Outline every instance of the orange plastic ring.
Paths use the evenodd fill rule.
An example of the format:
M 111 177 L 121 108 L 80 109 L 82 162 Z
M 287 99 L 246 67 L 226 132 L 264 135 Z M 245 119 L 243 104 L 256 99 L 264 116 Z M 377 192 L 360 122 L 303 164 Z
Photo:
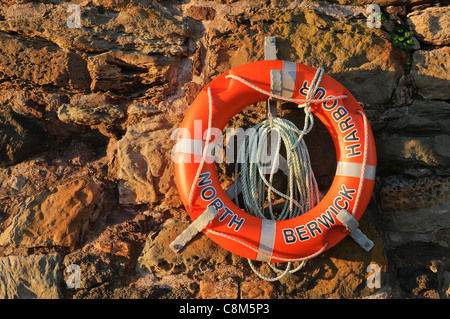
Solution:
M 364 113 L 361 106 L 346 88 L 325 73 L 316 94 L 316 98 L 347 95 L 347 98 L 323 103 L 311 103 L 311 110 L 322 122 L 328 130 L 334 143 L 338 163 L 335 177 L 329 190 L 322 200 L 311 210 L 297 217 L 280 221 L 264 220 L 247 213 L 235 205 L 227 196 L 219 182 L 214 160 L 210 160 L 205 162 L 198 179 L 194 181 L 202 155 L 202 146 L 205 142 L 209 116 L 208 88 L 210 88 L 214 99 L 211 122 L 211 126 L 222 131 L 231 118 L 247 106 L 267 99 L 267 95 L 256 91 L 236 80 L 225 78 L 230 74 L 238 76 L 266 91 L 270 91 L 270 70 L 281 70 L 283 78 L 283 89 L 292 99 L 304 99 L 317 69 L 301 64 L 278 60 L 269 61 L 265 60 L 242 65 L 234 68 L 217 77 L 201 91 L 188 110 L 178 132 L 177 146 L 174 153 L 176 183 L 183 203 L 194 221 L 210 205 L 214 205 L 220 214 L 203 230 L 209 238 L 224 248 L 240 256 L 256 260 L 279 262 L 313 255 L 324 248 L 329 249 L 342 240 L 349 232 L 342 232 L 346 227 L 335 217 L 342 208 L 352 213 L 355 219 L 359 220 L 367 207 L 373 190 L 376 166 L 376 156 L 375 143 L 370 126 L 364 131 Z M 364 151 L 366 160 L 365 173 L 361 188 L 359 188 L 364 156 Z M 191 206 L 189 208 L 189 195 L 193 183 L 197 183 Z M 357 211 L 353 211 L 359 190 L 360 194 Z

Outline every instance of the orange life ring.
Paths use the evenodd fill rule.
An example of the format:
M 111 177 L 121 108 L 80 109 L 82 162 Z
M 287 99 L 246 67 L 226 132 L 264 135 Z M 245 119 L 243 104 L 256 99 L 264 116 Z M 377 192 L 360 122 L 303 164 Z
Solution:
M 265 220 L 246 213 L 232 202 L 220 185 L 214 161 L 205 161 L 200 175 L 196 174 L 198 169 L 201 155 L 195 148 L 204 145 L 209 119 L 213 127 L 222 131 L 232 117 L 246 107 L 257 102 L 266 100 L 268 96 L 253 89 L 228 75 L 238 76 L 266 91 L 270 91 L 270 70 L 281 70 L 283 75 L 283 85 L 293 99 L 303 99 L 317 69 L 301 64 L 278 60 L 264 60 L 235 67 L 214 79 L 201 91 L 188 110 L 178 132 L 178 142 L 183 141 L 191 146 L 180 148 L 175 152 L 175 178 L 181 199 L 193 220 L 197 219 L 209 205 L 213 205 L 220 213 L 203 231 L 210 239 L 231 252 L 250 259 L 277 262 L 293 261 L 310 258 L 334 246 L 348 234 L 348 229 L 335 217 L 339 210 L 344 209 L 351 213 L 357 221 L 361 218 L 369 202 L 374 185 L 376 162 L 376 153 L 374 140 L 371 130 L 361 106 L 346 88 L 325 73 L 316 94 L 322 98 L 346 95 L 345 99 L 319 103 L 311 103 L 311 110 L 327 128 L 333 140 L 338 163 L 335 177 L 329 190 L 322 200 L 310 211 L 294 218 L 279 221 Z M 212 93 L 214 101 L 211 118 L 209 116 L 209 100 L 208 89 Z M 189 197 L 193 183 L 196 183 L 196 189 L 190 206 Z M 364 177 L 360 183 L 361 172 L 365 172 Z M 199 122 L 203 124 L 200 132 L 198 128 Z M 355 212 L 354 207 L 358 199 L 358 206 Z

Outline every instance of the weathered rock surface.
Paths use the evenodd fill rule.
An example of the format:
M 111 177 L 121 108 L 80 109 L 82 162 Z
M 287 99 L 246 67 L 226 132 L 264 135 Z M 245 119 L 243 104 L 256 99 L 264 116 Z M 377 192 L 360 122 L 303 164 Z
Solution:
M 30 197 L 23 201 L 16 207 L 12 207 L 7 211 L 12 215 L 10 223 L 0 236 L 0 246 L 40 247 L 41 246 L 58 246 L 74 248 L 80 243 L 91 221 L 93 221 L 97 218 L 102 206 L 103 197 L 101 191 L 102 185 L 99 181 L 87 179 L 88 180 L 79 179 L 63 185 L 58 186 L 54 191 L 45 191 L 35 196 Z
M 38 154 L 46 149 L 50 144 L 48 140 L 48 135 L 44 128 L 34 119 L 20 115 L 13 111 L 9 110 L 0 109 L 0 167 L 4 167 L 16 164 L 21 161 Z
M 339 81 L 360 101 L 365 104 L 377 104 L 384 103 L 389 100 L 400 76 L 403 72 L 406 59 L 406 54 L 391 45 L 384 36 L 365 27 L 362 21 L 335 18 L 322 14 L 310 9 L 299 8 L 294 10 L 279 11 L 263 10 L 229 17 L 229 28 L 224 32 L 216 32 L 210 29 L 207 35 L 208 43 L 207 72 L 210 77 L 220 74 L 232 67 L 245 63 L 263 59 L 264 55 L 263 41 L 265 36 L 274 34 L 277 38 L 278 58 L 306 64 L 310 66 L 324 68 L 325 72 Z M 230 45 L 237 40 L 240 45 Z M 382 87 L 372 83 L 383 83 Z
M 450 45 L 450 22 L 448 18 L 450 14 L 450 7 L 430 7 L 420 11 L 414 11 L 408 15 L 407 23 L 411 26 L 419 39 L 429 44 L 440 45 Z
M 450 140 L 450 136 L 446 134 L 442 134 L 433 136 L 420 137 L 410 136 L 404 136 L 395 134 L 378 140 L 377 147 L 379 151 L 380 158 L 383 162 L 382 167 L 387 168 L 401 169 L 405 172 L 413 172 L 418 169 L 426 169 L 444 173 L 448 171 L 450 163 L 450 155 L 448 147 Z
M 67 50 L 82 51 L 97 53 L 120 48 L 132 48 L 147 54 L 164 54 L 181 55 L 187 53 L 183 42 L 188 33 L 187 25 L 181 17 L 170 12 L 162 6 L 153 3 L 149 3 L 143 7 L 136 7 L 126 8 L 120 11 L 115 10 L 114 6 L 108 5 L 106 11 L 104 8 L 79 5 L 82 18 L 79 28 L 68 28 L 69 14 L 67 12 L 68 4 L 43 4 L 30 3 L 15 6 L 2 5 L 1 10 L 7 19 L 0 24 L 0 31 L 11 32 L 19 30 L 31 36 L 37 36 L 58 44 L 58 46 Z M 65 33 L 60 30 L 67 30 Z
M 394 211 L 399 210 L 404 211 L 408 211 L 421 208 L 426 208 L 432 205 L 445 205 L 450 198 L 450 179 L 447 177 L 433 177 L 433 176 L 410 179 L 403 178 L 399 176 L 391 176 L 384 179 L 385 183 L 381 189 L 383 211 Z M 436 225 L 428 227 L 420 222 L 417 226 L 424 229 L 427 228 L 431 229 L 436 228 Z M 442 223 L 441 226 L 446 228 L 446 223 Z M 430 222 L 437 222 L 437 220 L 431 219 Z
M 399 269 L 398 274 L 400 278 L 399 282 L 401 287 L 405 290 L 424 297 L 433 298 L 438 298 L 436 291 L 438 287 L 438 275 L 431 270 L 421 267 L 414 265 L 408 265 Z
M 421 232 L 421 233 L 434 231 L 438 231 L 444 229 L 448 230 L 449 221 L 447 217 L 449 213 L 449 200 L 444 201 L 440 201 L 436 203 L 431 203 L 426 207 L 420 208 L 416 208 L 409 210 L 402 210 L 400 207 L 390 213 L 386 213 L 385 220 L 388 225 L 388 229 L 401 232 Z M 449 187 L 448 181 L 446 187 Z
M 257 281 L 253 282 L 244 282 L 240 285 L 241 299 L 268 299 L 276 297 L 276 289 L 272 283 L 265 281 Z
M 132 125 L 128 126 L 127 131 L 123 138 L 118 141 L 118 159 L 120 168 L 118 176 L 120 180 L 119 185 L 119 201 L 123 204 L 132 204 L 153 203 L 164 200 L 170 202 L 172 199 L 176 201 L 178 196 L 175 191 L 173 164 L 171 156 L 172 147 L 175 143 L 171 137 L 174 127 L 163 115 L 150 118 L 146 118 L 136 125 Z
M 442 291 L 443 291 L 443 295 L 447 298 L 449 298 L 450 296 L 450 272 L 446 271 L 444 271 L 444 276 L 443 274 L 444 279 Z
M 448 247 L 450 243 L 449 229 L 450 221 L 448 220 L 450 199 L 450 181 L 448 177 L 436 177 L 432 176 L 406 179 L 400 176 L 391 176 L 384 179 L 384 183 L 381 189 L 380 195 L 383 212 L 383 223 L 386 224 L 387 238 L 392 246 L 399 246 L 408 245 L 412 243 L 425 243 L 429 245 L 422 248 L 420 245 L 413 250 L 418 254 L 432 255 L 436 254 L 431 247 Z
M 169 244 L 187 227 L 189 223 L 172 221 L 164 224 L 159 231 L 149 236 L 137 264 L 139 271 L 154 274 L 159 277 L 187 274 L 200 281 L 199 297 L 207 299 L 214 298 L 237 298 L 240 286 L 241 298 L 265 298 L 273 296 L 279 284 L 274 285 L 260 280 L 250 269 L 245 259 L 226 251 L 202 234 L 194 238 L 180 253 L 176 254 L 169 248 Z M 347 238 L 324 254 L 309 261 L 303 269 L 292 275 L 288 275 L 280 280 L 281 289 L 286 297 L 317 298 L 340 298 L 361 297 L 370 295 L 374 290 L 366 285 L 367 268 L 372 262 L 379 266 L 381 279 L 386 271 L 386 258 L 383 253 L 383 245 L 375 230 L 363 221 L 360 228 L 374 241 L 375 246 L 370 253 L 366 253 L 353 241 Z M 254 262 L 257 269 L 264 275 L 269 277 L 276 276 L 266 263 Z
M 112 280 L 113 273 L 110 265 L 97 256 L 83 251 L 78 251 L 74 253 L 64 256 L 63 264 L 66 270 L 64 273 L 66 283 L 72 279 L 68 277 L 74 274 L 67 271 L 71 265 L 76 265 L 80 272 L 76 274 L 80 282 L 72 283 L 77 285 L 76 289 L 87 289 L 99 286 L 104 283 Z
M 202 299 L 237 299 L 239 292 L 239 286 L 236 282 L 232 282 L 218 281 L 219 282 L 211 281 L 200 281 L 200 295 Z
M 383 114 L 380 122 L 376 125 L 375 130 L 379 133 L 377 138 L 377 148 L 381 170 L 388 169 L 403 170 L 407 175 L 417 176 L 429 174 L 432 172 L 436 172 L 440 174 L 448 174 L 450 166 L 450 150 L 449 145 L 450 137 L 449 133 L 450 113 L 450 104 L 442 101 L 424 101 L 416 100 L 411 105 L 390 109 Z
M 60 294 L 59 287 L 61 279 L 61 275 L 59 269 L 61 262 L 61 257 L 57 254 L 45 254 L 47 255 L 18 256 L 0 257 L 0 272 L 1 276 L 0 285 L 0 298 L 5 299 L 60 299 Z
M 0 32 L 0 64 L 3 79 L 16 79 L 31 84 L 40 86 L 47 85 L 53 85 L 63 87 L 72 87 L 82 89 L 88 88 L 90 80 L 86 62 L 80 55 L 72 52 L 66 53 L 54 43 L 47 43 L 32 39 L 19 39 L 4 32 Z
M 39 86 L 50 85 L 85 91 L 120 93 L 135 97 L 145 97 L 159 104 L 168 95 L 173 93 L 179 67 L 179 57 L 187 54 L 185 40 L 189 33 L 188 26 L 183 17 L 175 15 L 164 7 L 155 3 L 149 3 L 141 7 L 131 7 L 127 9 L 115 10 L 114 5 L 107 9 L 79 4 L 81 17 L 79 27 L 69 27 L 70 11 L 67 4 L 45 4 L 29 3 L 10 6 L 0 4 L 0 12 L 7 18 L 0 22 L 0 42 L 3 48 L 0 52 L 0 65 L 3 69 L 2 78 L 20 86 L 26 83 Z
M 111 124 L 115 121 L 123 117 L 123 111 L 119 107 L 112 105 L 104 105 L 92 107 L 93 108 L 76 106 L 69 104 L 63 104 L 58 110 L 58 117 L 62 122 L 83 125 L 96 125 L 104 123 L 105 124 Z
M 221 266 L 226 266 L 232 258 L 230 253 L 217 245 L 206 237 L 200 235 L 187 246 L 181 254 L 176 254 L 169 248 L 169 244 L 189 225 L 185 222 L 171 221 L 173 222 L 166 222 L 157 233 L 150 235 L 146 243 L 138 260 L 138 267 L 142 272 L 150 271 L 160 276 L 190 272 L 194 272 L 198 276 L 202 277 L 202 273 L 207 269 Z
M 387 110 L 382 116 L 382 120 L 383 124 L 382 129 L 384 133 L 396 133 L 400 132 L 404 134 L 416 134 L 420 132 L 423 134 L 450 133 L 450 104 L 442 101 L 430 101 L 416 100 L 409 105 L 402 107 Z
M 106 229 L 97 236 L 87 239 L 88 243 L 83 247 L 83 251 L 99 254 L 105 254 L 112 257 L 125 258 L 127 262 L 134 265 L 134 260 L 140 253 L 143 244 L 150 229 L 158 223 L 151 221 L 147 221 L 146 215 L 142 214 L 137 214 L 130 210 L 114 211 L 109 213 L 105 221 Z
M 172 57 L 156 57 L 141 53 L 129 53 L 121 51 L 113 51 L 100 54 L 93 56 L 88 59 L 88 68 L 92 79 L 91 88 L 92 91 L 111 91 L 119 93 L 142 91 L 149 96 L 155 94 L 154 87 L 161 87 L 167 94 L 172 89 L 179 65 L 179 59 Z M 164 95 L 159 95 L 160 100 L 164 98 Z
M 336 2 L 338 3 L 347 5 L 350 4 L 362 6 L 372 4 L 376 4 L 382 6 L 391 6 L 402 5 L 411 6 L 416 5 L 433 2 L 433 0 L 358 0 L 354 1 L 348 0 L 332 0 L 332 2 Z
M 410 104 L 414 101 L 413 97 L 414 91 L 415 90 L 413 77 L 409 74 L 400 77 L 397 88 L 395 89 L 394 94 L 392 99 L 394 104 L 397 106 L 409 105 Z
M 450 60 L 447 58 L 450 53 L 450 47 L 444 47 L 428 51 L 422 50 L 416 51 L 413 55 L 413 66 L 411 70 L 411 74 L 420 95 L 421 95 L 426 99 L 432 99 L 445 100 L 450 99 L 450 94 L 448 88 L 448 84 L 450 80 Z
M 210 7 L 201 6 L 197 6 L 193 5 L 195 6 L 190 6 L 187 10 L 187 15 L 196 20 L 213 20 L 215 16 L 216 12 L 214 8 Z

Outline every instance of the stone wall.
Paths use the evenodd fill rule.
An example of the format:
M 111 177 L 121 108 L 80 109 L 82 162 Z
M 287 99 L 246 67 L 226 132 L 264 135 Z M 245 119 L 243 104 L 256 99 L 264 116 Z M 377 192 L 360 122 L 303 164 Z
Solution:
M 334 1 L 269 0 L 161 1 L 140 0 L 18 1 L 0 1 L 0 278 L 0 298 L 405 298 L 448 298 L 450 294 L 450 65 L 450 8 L 445 1 L 422 0 Z M 227 252 L 203 235 L 198 235 L 181 254 L 175 255 L 167 246 L 191 222 L 176 190 L 171 152 L 174 142 L 172 134 L 198 92 L 210 81 L 228 69 L 245 63 L 264 59 L 264 37 L 276 36 L 279 58 L 319 67 L 346 86 L 363 105 L 377 141 L 378 167 L 374 193 L 360 226 L 376 245 L 367 253 L 348 238 L 308 263 L 303 269 L 276 282 L 263 281 L 253 273 L 245 259 Z M 314 146 L 314 140 L 324 133 L 319 128 L 306 139 L 311 148 L 312 162 L 324 188 L 334 173 L 334 161 L 320 156 L 331 147 L 329 142 Z M 254 105 L 232 121 L 251 126 L 264 116 L 264 105 Z M 373 2 L 381 7 L 381 28 L 368 28 L 366 7 Z M 296 119 L 297 115 L 288 104 L 282 106 L 285 117 Z M 255 263 L 258 270 L 267 275 L 274 275 L 266 264 Z M 229 168 L 220 166 L 226 183 Z

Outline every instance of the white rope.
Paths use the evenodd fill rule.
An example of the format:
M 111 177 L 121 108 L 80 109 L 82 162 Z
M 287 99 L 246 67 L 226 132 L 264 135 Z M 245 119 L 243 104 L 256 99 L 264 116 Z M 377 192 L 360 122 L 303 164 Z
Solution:
M 271 128 L 268 120 L 258 123 L 254 128 L 244 139 L 238 152 L 238 160 L 235 167 L 235 181 L 240 183 L 243 196 L 245 211 L 260 218 L 267 218 L 280 220 L 297 217 L 313 208 L 319 201 L 319 193 L 317 183 L 315 179 L 306 145 L 301 137 L 305 131 L 298 130 L 292 122 L 275 117 L 273 121 L 273 127 Z M 287 158 L 286 162 L 288 167 L 287 186 L 286 194 L 273 187 L 273 178 L 278 166 L 281 140 L 287 148 Z M 276 148 L 271 155 L 273 161 L 270 170 L 270 175 L 268 180 L 265 176 L 266 170 L 261 163 L 261 159 L 265 157 L 267 149 L 267 142 L 269 134 L 274 131 L 278 133 L 278 140 L 276 144 Z M 274 216 L 272 201 L 272 193 L 285 199 L 285 204 L 278 217 Z M 264 202 L 267 197 L 269 217 L 265 215 Z M 235 190 L 235 202 L 239 207 L 239 202 L 237 190 Z M 267 187 L 267 196 L 264 192 Z
M 348 96 L 347 95 L 343 95 L 336 97 L 331 97 L 331 96 L 327 98 L 315 99 L 307 98 L 309 99 L 298 99 L 288 98 L 280 95 L 274 94 L 259 87 L 249 82 L 243 78 L 232 74 L 227 74 L 229 75 L 225 76 L 226 79 L 231 78 L 236 80 L 259 92 L 274 98 L 290 102 L 302 104 L 307 103 L 320 103 L 344 99 Z
M 238 162 L 235 168 L 235 181 L 240 180 L 245 209 L 248 213 L 264 219 L 268 218 L 273 219 L 282 220 L 296 217 L 310 210 L 320 201 L 317 183 L 311 166 L 307 147 L 303 139 L 304 135 L 310 132 L 313 126 L 314 120 L 311 110 L 310 103 L 328 101 L 338 99 L 334 97 L 323 99 L 311 99 L 315 94 L 323 75 L 323 69 L 319 68 L 312 81 L 304 100 L 285 98 L 266 91 L 239 77 L 233 75 L 229 76 L 262 93 L 291 102 L 302 103 L 299 107 L 304 107 L 305 117 L 303 130 L 299 130 L 294 124 L 287 120 L 277 117 L 273 118 L 270 113 L 268 119 L 256 125 L 250 135 L 246 136 L 238 153 Z M 285 194 L 274 188 L 272 184 L 274 173 L 278 166 L 278 157 L 281 144 L 281 139 L 286 147 L 288 174 L 287 192 Z M 270 171 L 269 182 L 265 177 L 260 162 L 262 154 L 267 151 L 268 134 L 273 131 L 278 132 L 278 138 L 274 160 Z M 292 259 L 282 260 L 288 262 L 286 269 L 283 271 L 277 268 L 269 261 L 269 267 L 282 275 L 271 279 L 257 271 L 250 259 L 248 261 L 253 271 L 261 278 L 268 281 L 274 281 L 280 279 L 289 273 L 294 273 L 303 267 L 308 258 L 294 259 L 303 262 L 296 268 L 290 271 Z M 284 205 L 279 216 L 275 218 L 272 206 L 272 192 L 284 198 Z M 264 213 L 265 200 L 265 191 L 267 187 L 268 217 Z M 236 192 L 235 197 L 236 203 L 239 207 L 238 197 Z M 241 162 L 241 174 L 238 178 L 239 166 Z M 256 163 L 248 163 L 252 159 L 256 159 Z M 274 256 L 266 256 L 271 258 Z
M 351 215 L 355 215 L 357 211 L 360 199 L 362 193 L 362 189 L 365 178 L 365 173 L 367 164 L 368 138 L 368 121 L 363 111 L 359 110 L 356 112 L 360 113 L 363 119 L 364 131 L 364 151 L 363 160 L 360 178 L 358 189 L 357 196 L 355 200 L 355 204 Z

